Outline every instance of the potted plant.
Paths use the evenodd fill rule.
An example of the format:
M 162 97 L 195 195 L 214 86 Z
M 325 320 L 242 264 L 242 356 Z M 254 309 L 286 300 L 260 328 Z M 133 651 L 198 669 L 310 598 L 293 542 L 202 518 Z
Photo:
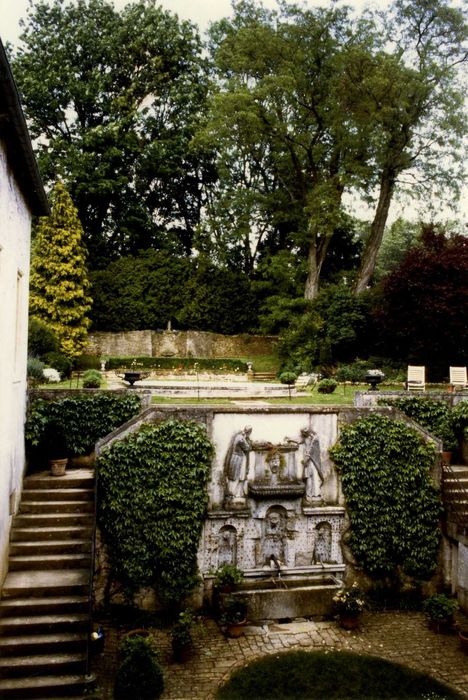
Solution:
M 243 633 L 243 628 L 246 624 L 247 604 L 245 600 L 238 595 L 231 595 L 225 597 L 223 601 L 220 623 L 223 628 L 226 635 L 233 638 L 241 636 Z
M 447 418 L 440 426 L 437 435 L 442 441 L 443 446 L 441 455 L 443 463 L 447 464 L 451 464 L 452 453 L 457 447 L 457 441 L 454 429 Z
M 340 626 L 346 629 L 355 629 L 359 626 L 360 616 L 366 606 L 366 600 L 364 595 L 357 582 L 354 582 L 351 587 L 343 587 L 333 598 L 334 607 L 339 616 Z
M 366 371 L 365 381 L 371 385 L 370 391 L 377 391 L 377 385 L 382 382 L 385 377 L 384 373 L 378 369 L 370 369 Z
M 438 633 L 443 633 L 448 632 L 453 629 L 454 621 L 454 614 L 458 607 L 458 603 L 455 599 L 443 594 L 435 594 L 427 598 L 423 603 L 423 609 L 427 616 L 429 621 L 429 627 L 434 631 Z
M 243 572 L 234 564 L 226 564 L 221 565 L 215 572 L 214 575 L 213 587 L 219 592 L 225 593 L 232 592 L 238 584 L 240 584 L 243 578 Z
M 171 642 L 173 653 L 173 657 L 175 661 L 183 662 L 189 659 L 193 650 L 193 643 L 191 631 L 194 622 L 193 613 L 189 610 L 180 612 L 178 618 L 171 631 Z
M 58 421 L 50 420 L 45 428 L 42 443 L 46 453 L 50 471 L 53 476 L 63 476 L 65 473 L 69 454 L 67 437 L 63 426 Z

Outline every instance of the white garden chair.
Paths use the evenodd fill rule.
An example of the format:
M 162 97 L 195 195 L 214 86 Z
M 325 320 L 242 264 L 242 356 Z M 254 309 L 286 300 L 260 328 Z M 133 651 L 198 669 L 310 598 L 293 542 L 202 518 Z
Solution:
M 425 391 L 426 384 L 425 375 L 425 366 L 413 366 L 409 365 L 407 371 L 407 375 L 406 388 L 409 392 L 410 390 L 417 391 Z
M 467 375 L 467 367 L 450 367 L 450 384 L 455 388 L 459 388 L 464 389 L 468 386 Z

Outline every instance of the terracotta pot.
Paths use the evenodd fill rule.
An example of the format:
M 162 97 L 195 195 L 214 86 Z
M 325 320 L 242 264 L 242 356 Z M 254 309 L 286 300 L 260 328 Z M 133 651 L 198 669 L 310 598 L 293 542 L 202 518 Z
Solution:
M 451 462 L 452 456 L 452 452 L 450 451 L 442 451 L 441 454 L 441 458 L 443 463 L 449 465 Z
M 354 630 L 358 628 L 360 623 L 360 615 L 340 614 L 339 623 L 342 628 L 348 630 Z
M 63 459 L 53 459 L 49 460 L 49 464 L 50 472 L 52 476 L 61 476 L 65 475 L 66 471 L 66 467 L 68 462 L 68 457 Z
M 463 652 L 467 655 L 468 655 L 468 630 L 460 630 L 458 634 L 460 643 L 460 647 Z
M 445 619 L 435 620 L 429 619 L 429 628 L 436 633 L 441 634 L 446 634 L 450 633 L 453 629 L 454 622 L 453 617 Z
M 226 627 L 226 636 L 233 638 L 238 638 L 244 634 L 244 628 L 246 624 L 246 619 L 237 623 L 228 624 Z

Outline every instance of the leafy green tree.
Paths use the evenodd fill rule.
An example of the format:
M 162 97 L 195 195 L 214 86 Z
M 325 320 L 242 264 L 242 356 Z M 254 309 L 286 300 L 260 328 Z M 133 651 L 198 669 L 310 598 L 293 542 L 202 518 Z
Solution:
M 55 186 L 50 197 L 52 211 L 50 217 L 41 217 L 35 231 L 32 253 L 30 284 L 30 309 L 31 315 L 45 322 L 54 332 L 59 342 L 61 351 L 70 358 L 76 357 L 82 353 L 87 340 L 87 331 L 90 324 L 88 315 L 91 308 L 92 298 L 88 295 L 89 285 L 87 274 L 85 249 L 82 242 L 83 230 L 73 203 L 63 184 L 59 181 Z
M 201 182 L 207 178 L 201 156 L 190 145 L 193 130 L 204 103 L 206 87 L 200 40 L 194 27 L 161 8 L 154 0 L 141 0 L 127 4 L 120 14 L 108 0 L 77 0 L 73 2 L 39 0 L 32 4 L 30 15 L 23 25 L 22 42 L 12 59 L 13 68 L 30 122 L 32 136 L 37 139 L 39 164 L 46 183 L 56 179 L 57 174 L 64 180 L 78 209 L 93 268 L 100 267 L 108 258 L 150 247 L 167 247 L 190 253 L 194 228 L 199 219 L 202 203 Z
M 112 262 L 104 269 L 92 272 L 90 276 L 92 287 L 93 306 L 92 315 L 93 329 L 103 331 L 115 331 L 165 328 L 168 320 L 176 318 L 183 305 L 181 290 L 184 289 L 191 272 L 192 264 L 190 260 L 172 255 L 164 251 L 150 250 L 141 251 L 137 256 L 126 256 Z
M 387 219 L 390 205 L 396 190 L 405 190 L 428 198 L 435 190 L 439 195 L 448 189 L 451 199 L 459 193 L 459 182 L 463 182 L 464 146 L 463 138 L 466 134 L 466 117 L 464 111 L 464 88 L 457 67 L 467 60 L 466 43 L 468 32 L 468 25 L 461 11 L 450 6 L 448 0 L 396 0 L 391 13 L 385 17 L 381 30 L 396 45 L 393 53 L 376 60 L 363 62 L 361 68 L 363 80 L 354 73 L 349 84 L 354 88 L 356 104 L 350 103 L 349 109 L 366 120 L 372 118 L 377 126 L 373 159 L 374 165 L 374 178 L 368 183 L 378 188 L 375 211 L 356 283 L 356 292 L 364 291 L 373 274 Z M 409 173 L 407 182 L 402 181 L 404 173 Z
M 396 268 L 402 261 L 411 247 L 416 244 L 418 237 L 421 232 L 421 224 L 408 221 L 400 217 L 392 223 L 392 225 L 385 230 L 381 246 L 378 254 L 374 276 L 374 280 L 379 280 L 386 276 Z
M 339 231 L 344 219 L 342 198 L 345 188 L 365 177 L 370 139 L 368 122 L 354 120 L 345 106 L 341 77 L 357 46 L 366 49 L 369 38 L 365 25 L 354 33 L 347 9 L 308 11 L 284 4 L 279 12 L 269 12 L 252 2 L 236 2 L 234 19 L 221 21 L 211 30 L 212 48 L 220 87 L 211 100 L 209 118 L 199 138 L 217 150 L 220 180 L 213 207 L 208 209 L 208 221 L 218 238 L 235 247 L 235 236 L 249 267 L 267 250 L 271 255 L 287 248 L 306 263 L 303 294 L 307 300 L 317 295 L 320 274 L 333 236 Z

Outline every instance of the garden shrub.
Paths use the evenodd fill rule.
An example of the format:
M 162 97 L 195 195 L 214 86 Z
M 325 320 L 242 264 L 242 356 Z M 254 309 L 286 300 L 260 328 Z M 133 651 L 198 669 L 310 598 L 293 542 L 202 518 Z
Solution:
M 33 357 L 29 357 L 27 361 L 27 376 L 33 384 L 37 384 L 44 381 L 44 376 L 43 371 L 45 367 L 44 363 L 37 358 Z
M 35 454 L 40 457 L 46 427 L 51 422 L 56 422 L 65 428 L 70 452 L 73 456 L 87 454 L 94 448 L 95 443 L 137 414 L 140 409 L 140 397 L 135 394 L 122 396 L 102 393 L 92 397 L 86 396 L 80 396 L 53 401 L 42 399 L 36 399 L 32 401 L 28 408 L 25 430 L 26 443 L 29 449 L 36 448 Z
M 48 367 L 43 370 L 43 376 L 47 383 L 59 383 L 61 380 L 60 373 L 55 369 L 51 367 Z
M 28 328 L 28 354 L 35 357 L 40 357 L 45 354 L 50 352 L 54 352 L 58 350 L 58 340 L 53 330 L 46 322 L 34 317 L 30 317 Z
M 192 590 L 197 581 L 197 551 L 201 529 L 207 505 L 206 483 L 210 472 L 212 448 L 204 427 L 198 423 L 189 421 L 167 421 L 157 425 L 148 425 L 120 441 L 115 442 L 99 456 L 99 521 L 108 546 L 113 573 L 128 589 L 133 590 L 142 585 L 152 585 L 164 601 L 178 602 Z
M 57 370 L 60 374 L 63 379 L 69 378 L 71 375 L 73 364 L 71 360 L 65 355 L 59 352 L 51 351 L 41 356 L 41 358 L 48 366 L 53 368 Z
M 246 362 L 238 359 L 218 359 L 186 357 L 182 358 L 166 357 L 148 357 L 109 357 L 106 361 L 106 368 L 110 370 L 135 369 L 135 370 L 146 369 L 169 369 L 189 371 L 204 370 L 231 372 L 247 373 L 247 366 Z
M 379 404 L 395 406 L 413 420 L 429 431 L 433 435 L 443 441 L 444 449 L 450 450 L 456 447 L 456 440 L 454 431 L 452 425 L 451 411 L 449 407 L 445 402 L 423 397 L 408 396 L 400 398 L 387 398 L 379 400 Z
M 435 447 L 403 422 L 378 415 L 372 415 L 343 428 L 338 443 L 331 449 L 330 454 L 341 474 L 344 494 L 346 498 L 351 523 L 349 543 L 358 564 L 370 576 L 398 578 L 399 568 L 407 575 L 427 580 L 435 571 L 440 534 L 438 523 L 441 507 L 439 494 L 431 481 L 430 473 L 435 457 Z
M 114 700 L 127 700 L 131 698 L 138 700 L 154 700 L 162 695 L 164 688 L 164 681 L 162 669 L 152 642 L 148 637 L 135 637 L 125 639 L 120 648 L 120 653 L 122 660 L 116 674 L 114 688 Z
M 338 384 L 334 379 L 330 378 L 325 378 L 320 381 L 317 387 L 317 390 L 319 393 L 330 394 L 334 392 Z
M 100 372 L 96 370 L 90 369 L 84 373 L 83 378 L 83 388 L 100 388 L 102 381 L 102 376 Z

